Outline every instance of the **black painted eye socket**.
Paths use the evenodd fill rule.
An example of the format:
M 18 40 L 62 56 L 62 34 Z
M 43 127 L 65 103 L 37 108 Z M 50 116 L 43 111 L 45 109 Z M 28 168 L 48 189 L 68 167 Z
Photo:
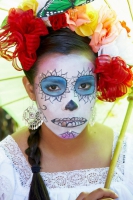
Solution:
M 62 78 L 64 77 L 53 76 L 49 76 L 51 77 L 47 77 L 43 79 L 42 79 L 41 83 L 40 83 L 42 91 L 46 94 L 50 96 L 54 96 L 53 97 L 61 95 L 65 92 L 67 86 L 67 82 L 66 79 Z
M 95 87 L 95 80 L 94 76 L 90 75 L 84 75 L 86 76 L 82 76 L 78 78 L 75 84 L 75 91 L 80 95 L 84 95 L 82 96 L 87 95 L 92 95 L 90 94 L 94 93 Z

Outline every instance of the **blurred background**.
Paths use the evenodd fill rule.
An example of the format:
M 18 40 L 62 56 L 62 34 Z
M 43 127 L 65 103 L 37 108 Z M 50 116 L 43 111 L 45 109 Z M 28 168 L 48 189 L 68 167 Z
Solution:
M 13 68 L 11 62 L 8 62 L 2 58 L 0 58 L 0 140 L 9 134 L 13 133 L 15 131 L 20 127 L 25 125 L 25 124 L 22 118 L 23 112 L 27 107 L 31 105 L 31 101 L 28 97 L 22 84 L 23 72 L 17 71 Z M 96 106 L 96 121 L 103 124 L 108 125 L 118 131 L 119 133 L 124 119 L 128 104 L 127 97 L 114 103 L 108 103 L 97 101 Z M 95 7 L 99 7 L 103 4 L 109 3 L 110 6 L 115 10 L 121 21 L 126 21 L 127 25 L 131 30 L 130 35 L 133 39 L 133 0 L 96 0 L 92 3 Z M 11 7 L 16 7 L 20 4 L 21 0 L 0 0 L 0 25 L 4 19 L 7 15 L 8 11 Z M 133 133 L 133 112 L 127 129 L 128 132 Z

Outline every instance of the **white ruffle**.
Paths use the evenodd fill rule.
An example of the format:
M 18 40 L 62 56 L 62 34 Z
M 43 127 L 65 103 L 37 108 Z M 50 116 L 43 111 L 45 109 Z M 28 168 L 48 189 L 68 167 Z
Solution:
M 97 185 L 88 187 L 85 186 L 73 188 L 66 188 L 60 189 L 58 188 L 49 190 L 49 195 L 51 200 L 76 200 L 76 199 L 82 191 L 83 192 L 88 192 L 88 193 L 95 189 L 97 189 L 97 187 L 103 187 L 103 185 L 99 184 L 101 185 Z

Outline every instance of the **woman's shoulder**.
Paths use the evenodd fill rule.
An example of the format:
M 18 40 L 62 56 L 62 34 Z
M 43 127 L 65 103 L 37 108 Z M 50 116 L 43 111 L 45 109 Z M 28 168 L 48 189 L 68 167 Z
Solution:
M 29 135 L 29 131 L 27 127 L 23 127 L 14 132 L 13 134 L 9 135 L 0 142 L 0 166 L 3 163 L 12 163 L 10 164 L 14 165 L 16 156 L 24 158 L 25 157 L 28 162 L 27 154 L 26 156 L 25 151 L 28 147 L 27 140 Z
M 5 199 L 12 199 L 12 195 L 15 184 L 14 171 L 14 169 L 12 159 L 12 153 L 10 151 L 10 147 L 12 151 L 14 151 L 13 142 L 11 136 L 8 136 L 0 142 L 0 199 L 2 198 L 3 200 L 3 194 Z
M 114 136 L 115 134 L 113 129 L 103 124 L 97 123 L 96 122 L 92 128 L 92 132 L 95 139 L 96 138 L 97 141 L 103 141 L 104 139 L 104 143 L 107 142 L 112 141 L 113 143 Z
M 9 135 L 4 139 L 0 142 L 0 167 L 2 167 L 5 165 L 7 165 L 6 169 L 7 171 L 7 167 L 11 168 L 17 172 L 21 172 L 18 174 L 22 174 L 21 170 L 22 172 L 26 167 L 28 171 L 29 169 L 29 165 L 27 161 L 28 160 L 26 154 L 25 155 L 25 150 L 27 147 L 28 146 L 27 143 L 28 133 L 29 135 L 28 129 L 27 127 L 23 127 L 11 135 Z
M 97 167 L 105 167 L 109 166 L 111 157 L 112 155 L 112 150 L 114 138 L 114 134 L 112 129 L 107 126 L 103 125 L 104 124 L 95 123 L 93 127 L 90 127 L 89 136 L 89 140 L 91 144 L 90 146 L 92 147 L 94 153 L 95 150 L 95 154 L 97 158 L 99 158 L 98 166 Z M 100 162 L 100 166 L 99 165 Z
M 28 127 L 24 126 L 25 127 L 20 127 L 20 128 L 16 130 L 18 131 L 15 131 L 12 135 L 12 136 L 15 140 L 19 140 L 21 137 L 21 139 L 25 137 L 28 137 L 29 135 L 29 131 Z
M 17 131 L 12 134 L 12 137 L 17 144 L 20 149 L 21 150 L 23 154 L 25 154 L 25 150 L 28 146 L 27 141 L 29 134 L 29 129 L 27 127 L 23 127 L 17 130 Z
M 12 199 L 15 191 L 15 195 L 20 189 L 22 194 L 25 190 L 26 186 L 30 187 L 28 186 L 31 181 L 32 176 L 31 175 L 31 171 L 29 166 L 28 163 L 22 153 L 23 145 L 26 146 L 26 139 L 27 141 L 26 135 L 28 135 L 28 129 L 25 127 L 10 135 L 9 135 L 4 139 L 0 142 L 0 199 L 2 198 L 3 200 L 3 194 L 6 200 L 7 199 Z M 18 188 L 18 190 L 16 189 L 14 188 Z
M 11 160 L 10 158 L 12 157 L 13 153 L 14 153 L 19 150 L 21 150 L 23 154 L 23 151 L 24 153 L 26 146 L 27 148 L 27 143 L 28 133 L 29 135 L 28 128 L 26 127 L 24 127 L 18 130 L 14 133 L 10 135 L 9 135 L 0 142 L 0 163 L 4 160 L 6 160 L 6 162 Z

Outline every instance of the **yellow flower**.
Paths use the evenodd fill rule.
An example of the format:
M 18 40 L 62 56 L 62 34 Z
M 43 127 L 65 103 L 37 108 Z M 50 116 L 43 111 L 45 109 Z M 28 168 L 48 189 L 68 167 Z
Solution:
M 86 5 L 75 7 L 75 11 L 74 9 L 71 9 L 66 13 L 67 21 L 68 24 L 70 29 L 73 31 L 75 31 L 78 35 L 83 36 L 88 36 L 92 35 L 97 25 L 98 21 L 98 11 L 94 10 L 94 8 L 89 4 Z M 74 16 L 74 17 L 71 16 L 75 15 Z
M 75 31 L 78 35 L 83 36 L 91 36 L 94 32 L 98 23 L 98 11 L 94 9 L 91 5 L 87 4 L 86 7 L 87 5 L 86 13 L 90 21 L 89 23 L 85 23 L 75 29 Z
M 31 9 L 33 10 L 34 15 L 36 15 L 36 11 L 38 6 L 38 2 L 35 0 L 22 0 L 24 1 L 20 4 L 19 8 L 25 11 Z

